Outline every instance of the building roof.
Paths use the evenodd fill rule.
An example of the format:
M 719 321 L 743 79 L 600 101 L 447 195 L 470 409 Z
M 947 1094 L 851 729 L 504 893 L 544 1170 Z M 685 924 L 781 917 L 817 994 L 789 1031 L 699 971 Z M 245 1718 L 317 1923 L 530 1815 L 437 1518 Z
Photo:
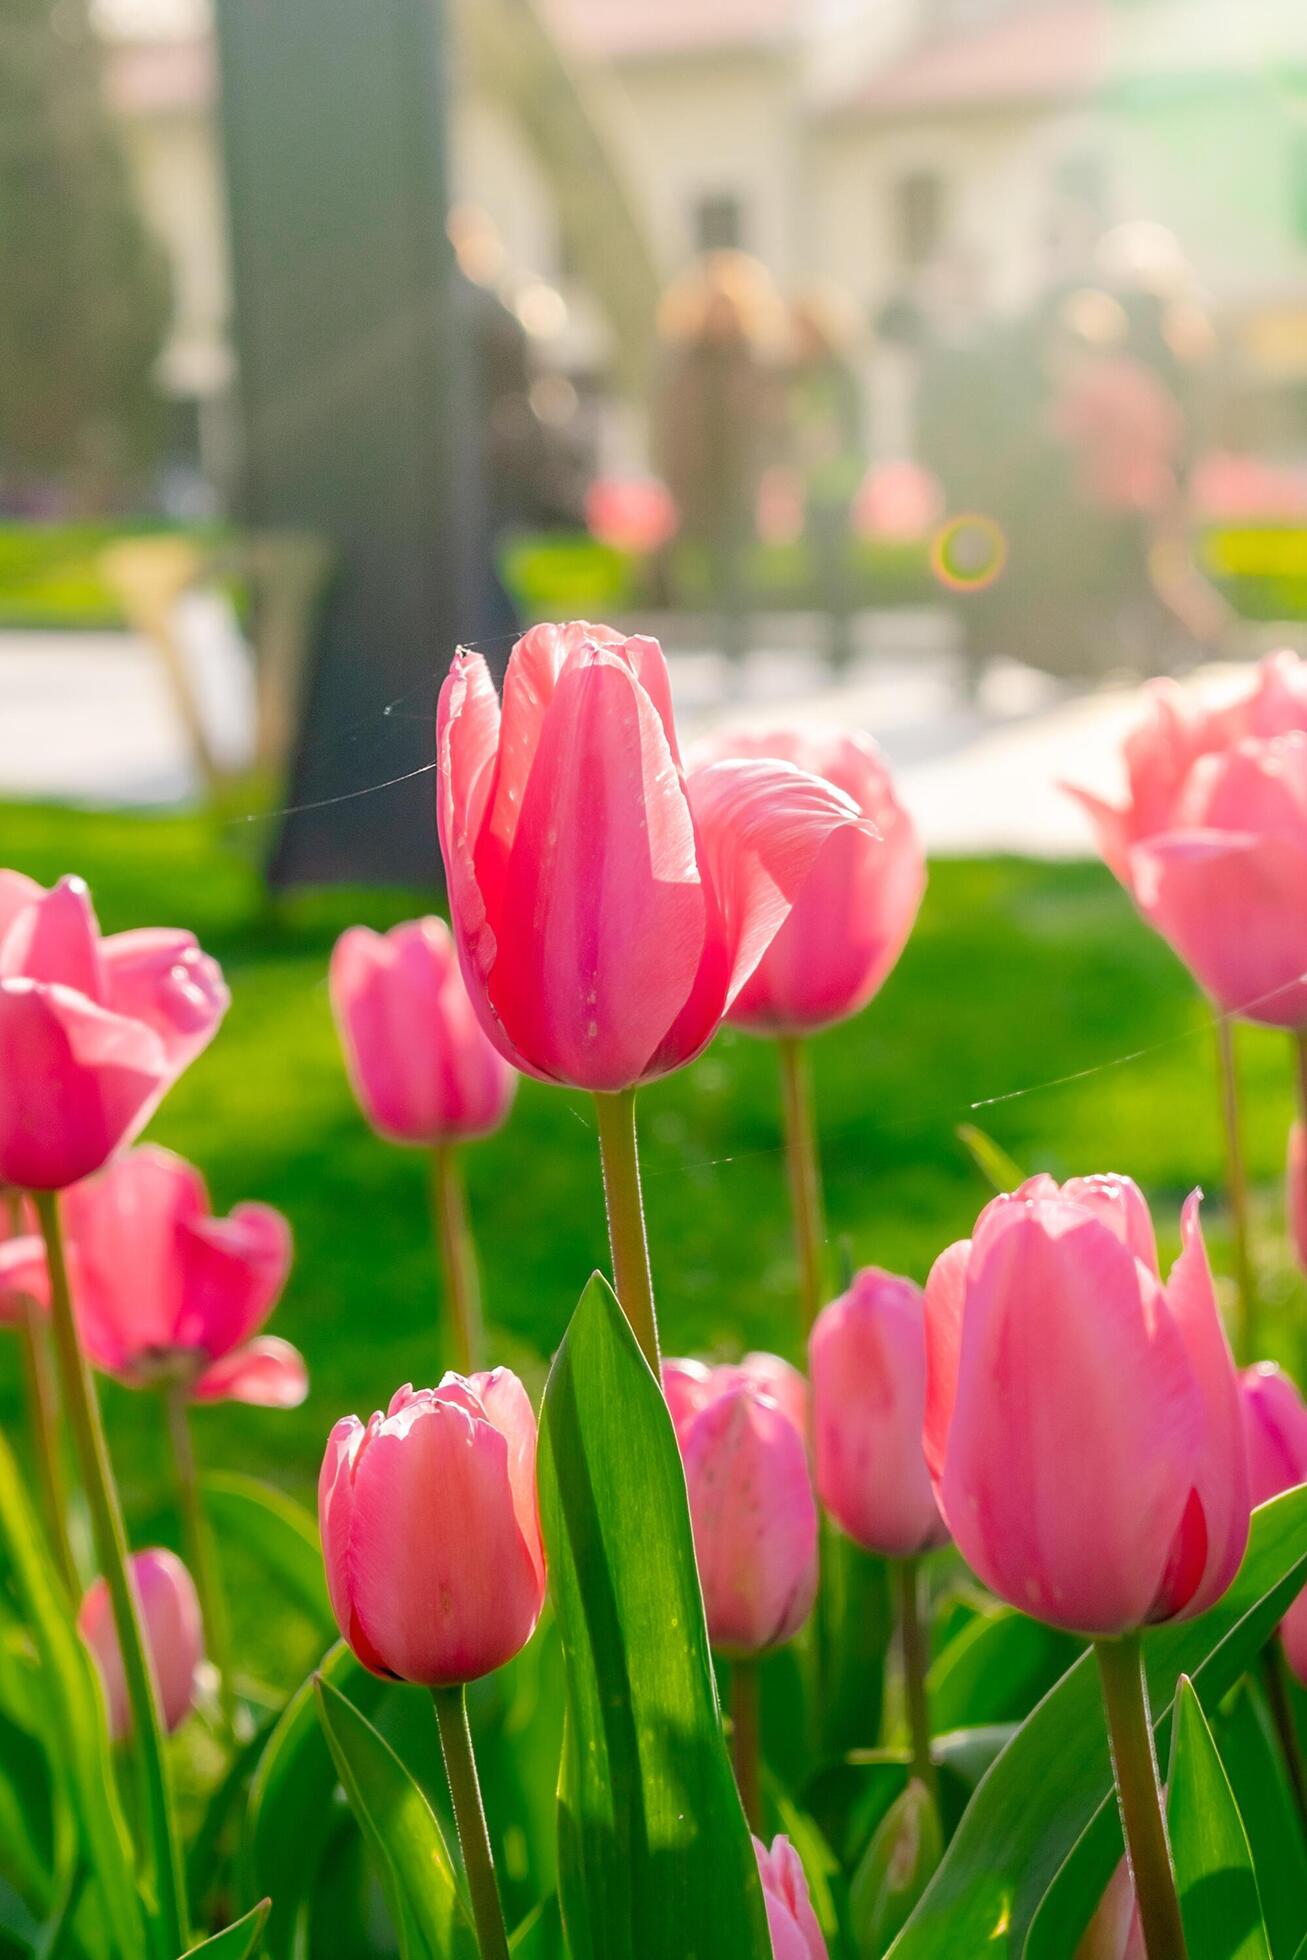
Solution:
M 605 61 L 773 47 L 790 39 L 797 32 L 801 9 L 795 0 L 542 0 L 543 8 L 560 38 L 586 58 Z
M 1106 0 L 1055 0 L 1055 4 L 1021 6 L 967 33 L 954 29 L 914 44 L 831 103 L 833 113 L 892 117 L 1076 98 L 1090 93 L 1106 79 L 1109 49 L 1109 6 Z

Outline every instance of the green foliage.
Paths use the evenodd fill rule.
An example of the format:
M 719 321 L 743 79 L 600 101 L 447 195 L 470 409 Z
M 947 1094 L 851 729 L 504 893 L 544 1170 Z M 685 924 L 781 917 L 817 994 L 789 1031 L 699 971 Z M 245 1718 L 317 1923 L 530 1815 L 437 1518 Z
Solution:
M 938 1810 L 923 1782 L 912 1780 L 878 1825 L 850 1885 L 850 1914 L 858 1960 L 879 1960 L 910 1914 L 943 1856 L 944 1844 Z
M 237 1473 L 216 1473 L 203 1479 L 203 1493 L 206 1509 L 222 1546 L 239 1543 L 258 1571 L 261 1582 L 275 1594 L 281 1595 L 327 1637 L 335 1626 L 327 1594 L 316 1519 L 278 1489 Z
M 1250 1676 L 1213 1712 L 1212 1725 L 1215 1740 L 1250 1842 L 1266 1926 L 1273 1954 L 1290 1955 L 1307 1928 L 1307 1845 L 1302 1818 L 1267 1703 Z M 1279 1661 L 1273 1646 L 1263 1655 L 1263 1670 Z
M 1168 1818 L 1174 1866 L 1189 1960 L 1270 1960 L 1251 1852 L 1234 1796 L 1192 1683 L 1182 1674 L 1176 1693 L 1172 1729 L 1172 1749 L 1168 1783 Z
M 189 1950 L 182 1960 L 192 1960 L 193 1956 L 207 1955 L 210 1960 L 250 1960 L 256 1949 L 259 1938 L 268 1916 L 270 1902 L 265 1900 L 227 1928 Z

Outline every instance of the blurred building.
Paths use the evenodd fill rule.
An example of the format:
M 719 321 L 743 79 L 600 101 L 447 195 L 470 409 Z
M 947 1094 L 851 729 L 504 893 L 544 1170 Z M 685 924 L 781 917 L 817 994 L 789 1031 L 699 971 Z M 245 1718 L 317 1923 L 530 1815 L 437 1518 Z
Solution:
M 731 245 L 759 255 L 785 290 L 820 280 L 845 288 L 868 325 L 865 359 L 873 447 L 888 455 L 911 444 L 909 393 L 892 324 L 911 309 L 1020 311 L 1051 285 L 1092 277 L 1101 233 L 1125 220 L 1149 220 L 1171 232 L 1231 342 L 1235 387 L 1253 429 L 1307 447 L 1307 6 L 1296 0 L 679 0 L 537 0 L 574 64 L 594 80 L 602 120 L 666 275 L 700 250 Z M 228 391 L 227 278 L 214 124 L 215 71 L 202 0 L 99 0 L 111 48 L 110 81 L 149 212 L 174 259 L 178 313 L 162 376 L 208 468 L 223 470 L 221 402 Z M 495 89 L 453 84 L 455 194 L 484 213 L 502 246 L 501 288 L 582 400 L 599 401 L 608 463 L 639 460 L 640 415 L 616 401 L 606 317 L 563 244 L 555 185 Z

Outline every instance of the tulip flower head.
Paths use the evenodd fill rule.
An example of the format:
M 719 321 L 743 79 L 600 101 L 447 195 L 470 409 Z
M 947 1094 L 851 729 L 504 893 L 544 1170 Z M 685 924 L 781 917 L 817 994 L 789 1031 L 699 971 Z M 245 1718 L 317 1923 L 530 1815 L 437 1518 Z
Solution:
M 685 1469 L 695 1547 L 711 1642 L 722 1651 L 747 1657 L 790 1640 L 811 1611 L 817 1585 L 817 1518 L 802 1427 L 795 1420 L 803 1404 L 782 1382 L 783 1404 L 745 1367 L 708 1371 L 704 1381 L 683 1363 L 671 1363 L 665 1372 L 668 1398 Z
M 1252 1503 L 1259 1505 L 1286 1490 L 1307 1482 L 1307 1405 L 1293 1380 L 1273 1363 L 1261 1363 L 1245 1369 L 1239 1377 L 1247 1449 Z M 1289 1608 L 1279 1628 L 1284 1655 L 1297 1679 L 1307 1686 L 1307 1587 Z
M 365 1667 L 380 1675 L 434 1687 L 467 1683 L 508 1662 L 531 1638 L 544 1601 L 545 1569 L 535 1488 L 536 1422 L 528 1397 L 514 1373 L 501 1369 L 465 1378 L 448 1373 L 436 1389 L 403 1388 L 365 1425 L 352 1415 L 337 1423 L 329 1439 L 319 1482 L 319 1519 L 330 1598 L 341 1632 Z
M 801 1438 L 807 1439 L 809 1423 L 809 1390 L 803 1375 L 782 1357 L 766 1352 L 750 1352 L 739 1363 L 710 1366 L 696 1359 L 676 1358 L 665 1360 L 662 1365 L 663 1387 L 675 1427 L 679 1430 L 695 1415 L 731 1387 L 748 1381 L 772 1398 L 788 1416 Z
M 1097 1636 L 1119 1635 L 1152 1621 L 1193 1616 L 1218 1600 L 1233 1578 L 1247 1540 L 1249 1509 L 1248 1467 L 1233 1363 L 1219 1317 L 1193 1193 L 1183 1209 L 1181 1254 L 1163 1286 L 1147 1204 L 1131 1180 L 1115 1177 L 1075 1178 L 1063 1186 L 1043 1175 L 985 1207 L 971 1240 L 950 1247 L 936 1262 L 926 1288 L 927 1388 L 923 1446 L 941 1512 L 963 1556 L 991 1589 L 1025 1612 L 1071 1631 Z
M 774 1960 L 828 1960 L 828 1951 L 812 1906 L 807 1881 L 800 1858 L 786 1835 L 776 1836 L 770 1849 L 755 1836 L 753 1840 L 760 1872 Z
M 789 915 L 729 1010 L 729 1021 L 761 1035 L 810 1033 L 858 1013 L 881 987 L 901 953 L 919 909 L 926 882 L 924 854 L 912 820 L 897 799 L 887 763 L 870 736 L 831 729 L 728 735 L 711 742 L 704 751 L 709 757 L 780 758 L 826 781 L 849 797 L 873 828 L 842 830 L 831 837 L 816 858 Z
M 683 1066 L 703 1049 L 761 960 L 832 837 L 867 832 L 868 822 L 844 793 L 785 762 L 717 761 L 685 774 L 677 745 L 666 665 L 657 642 L 576 623 L 535 627 L 516 644 L 508 665 L 501 708 L 482 657 L 460 651 L 442 688 L 438 716 L 438 822 L 456 942 L 469 993 L 488 1035 L 507 1059 L 527 1074 L 597 1092 L 619 1092 Z
M 184 1564 L 169 1550 L 158 1548 L 132 1555 L 128 1561 L 129 1576 L 135 1592 L 146 1651 L 157 1688 L 162 1721 L 169 1734 L 177 1729 L 193 1706 L 196 1674 L 203 1657 L 202 1617 L 194 1584 Z M 131 1711 L 107 1581 L 98 1577 L 85 1594 L 78 1616 L 78 1628 L 95 1661 L 103 1683 L 110 1735 L 115 1742 L 123 1740 L 131 1731 Z
M 464 987 L 450 931 L 440 918 L 427 917 L 394 927 L 383 935 L 361 926 L 347 929 L 334 948 L 329 972 L 332 1006 L 354 1092 L 367 1119 L 380 1134 L 398 1143 L 436 1145 L 484 1135 L 499 1127 L 508 1113 L 517 1078 L 484 1033 Z
M 1286 651 L 1264 661 L 1251 685 L 1230 701 L 1206 708 L 1171 681 L 1153 683 L 1144 719 L 1124 745 L 1129 794 L 1121 806 L 1073 789 L 1094 824 L 1101 853 L 1138 905 L 1222 1010 L 1273 1026 L 1297 1028 L 1307 1025 L 1307 664 Z
M 921 1434 L 925 1403 L 924 1294 L 912 1281 L 869 1267 L 858 1273 L 848 1291 L 821 1311 L 810 1338 L 817 1488 L 822 1504 L 843 1530 L 863 1548 L 887 1557 L 909 1558 L 943 1543 L 949 1536 L 939 1513 L 922 1449 Z
M 201 952 L 190 932 L 159 928 L 101 937 L 86 887 L 79 879 L 65 878 L 49 892 L 15 871 L 0 872 L 0 1080 L 0 1184 L 35 1190 L 63 1189 L 99 1169 L 143 1128 L 167 1090 L 210 1040 L 229 1004 L 217 964 Z

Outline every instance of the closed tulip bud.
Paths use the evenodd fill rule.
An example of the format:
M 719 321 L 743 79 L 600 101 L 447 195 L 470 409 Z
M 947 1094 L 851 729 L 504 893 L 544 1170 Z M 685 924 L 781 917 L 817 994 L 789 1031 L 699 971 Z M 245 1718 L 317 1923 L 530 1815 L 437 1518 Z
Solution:
M 663 1361 L 662 1374 L 665 1395 L 678 1433 L 687 1420 L 740 1381 L 751 1382 L 779 1405 L 803 1439 L 808 1437 L 809 1408 L 808 1385 L 801 1373 L 783 1358 L 765 1351 L 746 1354 L 739 1363 L 709 1366 L 698 1360 L 678 1358 Z
M 817 1585 L 817 1518 L 803 1436 L 792 1415 L 758 1383 L 740 1370 L 712 1370 L 706 1384 L 687 1381 L 705 1392 L 686 1394 L 685 1364 L 674 1364 L 669 1398 L 685 1468 L 695 1546 L 710 1638 L 717 1648 L 739 1655 L 752 1655 L 789 1640 L 808 1617 Z
M 858 1865 L 850 1889 L 850 1913 L 859 1960 L 880 1960 L 912 1911 L 943 1856 L 943 1836 L 936 1803 L 922 1781 L 913 1778 L 881 1819 Z
M 1302 1123 L 1294 1123 L 1290 1129 L 1286 1173 L 1286 1210 L 1291 1245 L 1299 1267 L 1307 1273 L 1307 1130 Z
M 1286 1490 L 1307 1482 L 1307 1405 L 1293 1380 L 1273 1363 L 1260 1363 L 1242 1371 L 1240 1383 L 1252 1502 L 1257 1506 Z M 1289 1608 L 1279 1630 L 1286 1660 L 1298 1680 L 1307 1686 L 1307 1587 Z
M 162 1721 L 169 1734 L 178 1728 L 193 1705 L 196 1673 L 203 1658 L 202 1618 L 195 1587 L 184 1564 L 167 1549 L 151 1549 L 129 1557 L 128 1574 L 136 1597 L 146 1652 L 156 1684 Z M 122 1741 L 131 1731 L 131 1709 L 107 1582 L 98 1577 L 85 1594 L 78 1616 L 78 1628 L 96 1663 L 103 1683 L 110 1735 L 114 1741 Z
M 755 1836 L 753 1840 L 758 1862 L 771 1937 L 773 1960 L 828 1960 L 828 1951 L 811 1903 L 807 1881 L 800 1858 L 788 1838 L 782 1835 L 775 1838 L 770 1849 Z
M 484 1034 L 461 977 L 452 938 L 443 920 L 428 916 L 379 934 L 365 927 L 349 928 L 335 945 L 329 970 L 333 1010 L 353 1090 L 366 1118 L 380 1134 L 398 1143 L 433 1145 L 484 1135 L 499 1127 L 508 1113 L 517 1078 Z
M 1025 1612 L 1071 1631 L 1098 1636 L 1121 1634 L 1153 1621 L 1196 1615 L 1221 1597 L 1233 1577 L 1248 1539 L 1248 1469 L 1236 1377 L 1217 1308 L 1193 1193 L 1182 1214 L 1182 1251 L 1164 1287 L 1158 1273 L 1152 1223 L 1143 1197 L 1129 1179 L 1100 1177 L 1057 1183 L 1039 1176 L 984 1209 L 972 1240 L 950 1247 L 935 1264 L 926 1288 L 927 1390 L 923 1445 L 940 1509 L 963 1556 L 992 1590 Z
M 849 797 L 874 829 L 843 831 L 832 837 L 817 857 L 787 919 L 730 1009 L 728 1020 L 757 1034 L 808 1033 L 834 1024 L 865 1008 L 892 970 L 912 928 L 927 881 L 924 854 L 913 823 L 897 798 L 888 766 L 871 737 L 832 729 L 729 735 L 712 742 L 705 753 L 714 757 L 779 758 L 829 783 Z
M 482 1025 L 504 1057 L 527 1074 L 597 1092 L 618 1092 L 681 1067 L 705 1047 L 781 927 L 822 851 L 836 834 L 870 829 L 850 798 L 783 761 L 716 762 L 686 774 L 680 759 L 663 654 L 655 641 L 576 623 L 536 627 L 517 643 L 508 664 L 501 709 L 482 657 L 459 652 L 441 691 L 437 727 L 439 831 L 462 970 Z
M 340 1630 L 362 1663 L 376 1674 L 433 1687 L 469 1683 L 509 1661 L 530 1639 L 544 1602 L 545 1570 L 535 1488 L 536 1422 L 519 1379 L 505 1368 L 465 1378 L 447 1373 L 436 1389 L 397 1390 L 385 1415 L 375 1414 L 365 1426 L 355 1416 L 338 1421 L 329 1439 L 319 1481 L 319 1519 L 330 1598 Z
M 1090 1924 L 1076 1949 L 1074 1960 L 1148 1960 L 1135 1890 L 1127 1859 L 1123 1857 L 1119 1862 Z
M 84 883 L 68 877 L 48 892 L 16 872 L 0 872 L 0 1125 L 0 1184 L 35 1190 L 60 1189 L 92 1174 L 140 1132 L 171 1085 L 210 1040 L 225 1012 L 229 998 L 218 968 L 183 930 L 145 929 L 102 938 Z
M 823 1506 L 846 1533 L 866 1550 L 894 1558 L 909 1558 L 944 1542 L 948 1535 L 937 1506 L 921 1443 L 925 1398 L 924 1294 L 913 1282 L 870 1267 L 858 1273 L 847 1293 L 824 1308 L 813 1328 L 809 1347 L 813 1397 L 817 1490 Z

